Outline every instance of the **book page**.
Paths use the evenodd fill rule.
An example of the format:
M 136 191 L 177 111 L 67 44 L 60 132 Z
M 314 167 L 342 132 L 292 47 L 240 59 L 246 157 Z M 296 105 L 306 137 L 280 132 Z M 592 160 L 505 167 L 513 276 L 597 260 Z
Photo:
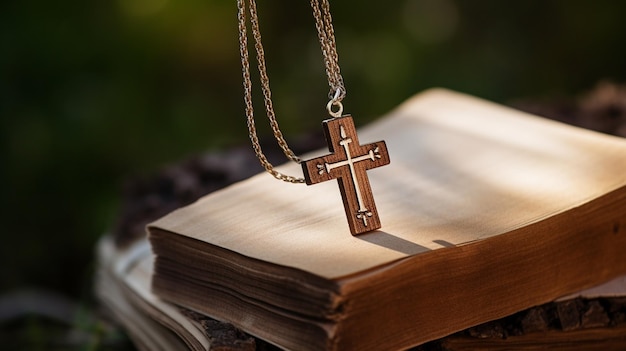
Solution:
M 152 226 L 187 236 L 254 258 L 299 269 L 332 279 L 337 279 L 408 257 L 451 246 L 457 246 L 502 234 L 576 207 L 626 184 L 626 141 L 554 122 L 468 96 L 437 88 L 417 95 L 380 120 L 358 131 L 361 144 L 385 139 L 392 164 L 368 172 L 382 224 L 381 230 L 358 236 L 350 236 L 336 180 L 309 186 L 283 183 L 264 173 L 207 196 L 156 221 Z M 278 168 L 282 173 L 300 174 L 299 165 L 291 164 Z M 328 150 L 321 150 L 302 158 L 327 154 Z

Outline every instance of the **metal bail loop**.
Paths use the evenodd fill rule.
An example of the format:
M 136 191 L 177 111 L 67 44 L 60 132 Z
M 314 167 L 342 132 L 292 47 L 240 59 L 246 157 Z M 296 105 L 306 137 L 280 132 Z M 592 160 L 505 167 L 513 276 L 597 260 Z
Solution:
M 342 92 L 340 88 L 337 88 L 334 95 L 328 103 L 327 106 L 327 110 L 330 116 L 337 118 L 341 116 L 343 112 L 343 106 L 341 102 L 341 94 Z M 333 111 L 332 106 L 333 108 L 333 105 L 338 107 L 337 111 Z
M 327 105 L 326 107 L 328 112 L 330 116 L 337 118 L 342 116 L 343 110 L 343 106 L 341 102 L 340 101 L 330 100 Z M 333 106 L 337 106 L 338 107 L 337 111 L 333 111 Z

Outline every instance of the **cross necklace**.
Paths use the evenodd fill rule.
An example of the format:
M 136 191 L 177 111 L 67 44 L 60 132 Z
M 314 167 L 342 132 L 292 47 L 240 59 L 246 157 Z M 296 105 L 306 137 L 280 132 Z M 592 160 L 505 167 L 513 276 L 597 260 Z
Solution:
M 356 235 L 382 228 L 366 171 L 370 169 L 386 165 L 390 162 L 385 141 L 380 141 L 360 146 L 353 118 L 347 114 L 342 116 L 343 108 L 342 101 L 346 94 L 345 88 L 338 64 L 338 58 L 328 0 L 311 0 L 312 7 L 319 39 L 323 55 L 330 88 L 327 110 L 332 118 L 322 122 L 330 154 L 309 160 L 303 161 L 290 149 L 281 132 L 274 113 L 260 32 L 255 0 L 237 0 L 240 50 L 244 83 L 244 97 L 249 135 L 256 155 L 264 169 L 277 179 L 291 183 L 304 183 L 311 185 L 337 178 L 351 234 Z M 277 172 L 262 151 L 257 136 L 252 103 L 252 86 L 250 73 L 247 38 L 246 2 L 248 3 L 251 27 L 255 43 L 255 47 L 266 112 L 274 135 L 279 145 L 288 159 L 301 164 L 305 178 L 296 177 Z

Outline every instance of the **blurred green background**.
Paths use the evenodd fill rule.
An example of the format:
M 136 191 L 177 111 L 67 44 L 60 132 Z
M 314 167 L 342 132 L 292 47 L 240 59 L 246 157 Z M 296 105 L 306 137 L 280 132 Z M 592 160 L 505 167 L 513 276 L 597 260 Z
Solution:
M 98 0 L 84 1 L 10 0 L 0 2 L 0 149 L 2 192 L 1 200 L 0 295 L 23 289 L 52 291 L 89 306 L 95 242 L 114 222 L 118 209 L 122 180 L 128 176 L 154 173 L 161 166 L 197 153 L 248 141 L 243 110 L 235 0 Z M 332 7 L 341 67 L 349 94 L 343 104 L 360 125 L 383 114 L 414 93 L 439 85 L 505 103 L 521 98 L 551 99 L 575 95 L 594 86 L 598 80 L 626 81 L 626 2 L 606 0 L 514 0 L 390 0 L 386 1 L 332 1 Z M 288 137 L 321 127 L 328 90 L 309 1 L 259 0 L 259 12 L 277 116 Z M 263 117 L 262 106 L 257 98 L 258 117 Z

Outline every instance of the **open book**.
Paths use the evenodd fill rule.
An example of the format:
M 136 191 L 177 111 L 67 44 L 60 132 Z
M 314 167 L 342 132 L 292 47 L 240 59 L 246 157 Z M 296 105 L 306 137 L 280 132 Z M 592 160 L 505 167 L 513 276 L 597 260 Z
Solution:
M 354 237 L 347 229 L 337 185 L 328 182 L 309 187 L 286 184 L 262 174 L 205 197 L 149 225 L 149 238 L 156 256 L 152 290 L 161 298 L 228 322 L 281 347 L 300 350 L 389 349 L 406 348 L 552 300 L 625 274 L 626 220 L 626 141 L 546 120 L 446 90 L 431 90 L 413 97 L 383 119 L 360 130 L 360 141 L 386 140 L 392 165 L 368 172 L 382 222 L 382 230 Z M 297 173 L 299 165 L 286 165 L 280 172 Z

